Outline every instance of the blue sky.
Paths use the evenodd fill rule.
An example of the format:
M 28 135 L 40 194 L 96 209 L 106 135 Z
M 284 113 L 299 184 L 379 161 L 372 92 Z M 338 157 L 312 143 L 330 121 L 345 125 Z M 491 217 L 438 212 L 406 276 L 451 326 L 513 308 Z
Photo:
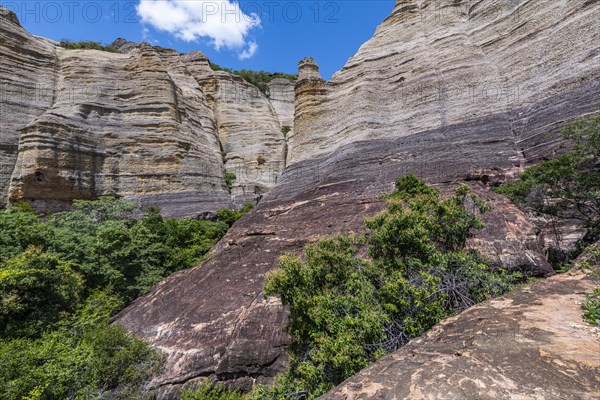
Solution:
M 46 1 L 0 0 L 0 4 L 15 11 L 25 28 L 33 34 L 53 39 L 92 40 L 109 43 L 119 36 L 135 42 L 147 41 L 160 46 L 174 48 L 181 52 L 201 50 L 214 62 L 225 67 L 296 73 L 298 60 L 311 55 L 319 63 L 323 77 L 327 79 L 343 65 L 374 32 L 376 27 L 388 16 L 394 6 L 394 0 L 297 1 L 281 0 L 241 0 L 237 3 L 232 0 L 107 0 L 103 1 L 71 0 Z

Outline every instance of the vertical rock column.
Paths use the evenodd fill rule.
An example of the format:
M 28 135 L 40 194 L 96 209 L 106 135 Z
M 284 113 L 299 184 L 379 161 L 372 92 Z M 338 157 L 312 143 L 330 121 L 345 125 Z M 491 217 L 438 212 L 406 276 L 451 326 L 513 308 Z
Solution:
M 299 72 L 298 80 L 295 87 L 295 106 L 294 129 L 289 136 L 287 161 L 293 158 L 294 151 L 297 147 L 295 145 L 300 142 L 303 133 L 311 129 L 312 123 L 322 112 L 320 105 L 325 101 L 325 97 L 328 92 L 327 82 L 322 79 L 319 72 L 319 67 L 313 58 L 308 57 L 299 62 L 298 68 Z
M 199 52 L 192 52 L 183 56 L 182 60 L 205 94 L 214 114 L 218 135 L 223 152 L 223 159 L 225 163 L 225 172 L 235 175 L 235 180 L 230 183 L 231 197 L 236 207 L 248 202 L 256 201 L 275 184 L 284 167 L 284 157 L 285 141 L 281 132 L 280 117 L 268 98 L 256 87 L 240 77 L 225 71 L 213 71 L 206 56 Z

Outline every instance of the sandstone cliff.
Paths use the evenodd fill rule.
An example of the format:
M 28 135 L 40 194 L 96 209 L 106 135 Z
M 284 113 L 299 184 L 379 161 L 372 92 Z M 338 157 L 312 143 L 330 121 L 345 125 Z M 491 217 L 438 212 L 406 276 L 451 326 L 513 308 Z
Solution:
M 263 275 L 276 266 L 279 254 L 300 251 L 303 245 L 326 235 L 363 230 L 363 218 L 384 207 L 377 197 L 392 190 L 395 178 L 410 171 L 445 189 L 465 180 L 495 203 L 496 209 L 485 217 L 489 227 L 471 243 L 503 267 L 517 268 L 534 275 L 548 275 L 552 273 L 542 253 L 545 238 L 519 209 L 489 192 L 489 187 L 520 171 L 525 166 L 551 154 L 561 127 L 569 120 L 600 111 L 600 27 L 600 1 L 571 1 L 567 2 L 483 0 L 476 2 L 397 1 L 394 10 L 373 36 L 329 83 L 320 78 L 315 60 L 305 59 L 299 66 L 293 134 L 289 135 L 286 168 L 281 178 L 252 213 L 237 223 L 214 250 L 212 258 L 202 265 L 170 277 L 121 313 L 116 321 L 166 352 L 168 365 L 156 383 L 165 398 L 183 382 L 212 377 L 246 388 L 254 383 L 267 381 L 285 366 L 284 346 L 289 339 L 282 333 L 287 312 L 275 299 L 262 299 Z
M 274 185 L 285 164 L 285 139 L 281 132 L 281 121 L 292 120 L 293 110 L 273 106 L 267 97 L 242 79 L 225 72 L 212 71 L 205 56 L 197 52 L 181 55 L 175 51 L 143 44 L 122 46 L 123 54 L 89 50 L 65 50 L 52 41 L 32 36 L 23 29 L 13 13 L 0 7 L 0 30 L 2 57 L 0 64 L 2 91 L 0 121 L 0 149 L 2 156 L 0 175 L 0 202 L 28 200 L 41 210 L 63 209 L 74 199 L 111 195 L 137 200 L 143 205 L 158 205 L 170 216 L 189 216 L 254 200 Z M 228 188 L 224 177 L 227 170 L 237 175 L 232 188 Z M 293 92 L 283 90 L 277 101 L 293 102 Z

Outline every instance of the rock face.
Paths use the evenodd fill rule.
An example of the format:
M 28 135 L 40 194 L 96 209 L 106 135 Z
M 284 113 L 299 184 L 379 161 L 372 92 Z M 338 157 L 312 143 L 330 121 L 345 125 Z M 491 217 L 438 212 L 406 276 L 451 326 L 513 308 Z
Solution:
M 258 89 L 241 78 L 223 71 L 212 71 L 208 59 L 200 52 L 193 52 L 182 56 L 183 61 L 206 95 L 218 123 L 217 129 L 227 172 L 233 173 L 236 178 L 232 186 L 232 196 L 240 203 L 247 201 L 255 201 L 276 183 L 285 165 L 285 138 L 281 131 L 281 123 L 292 118 L 294 109 L 273 106 L 284 101 L 293 103 L 293 92 L 281 92 L 281 97 L 274 102 L 263 95 Z M 294 85 L 287 80 L 288 85 Z
M 158 205 L 169 216 L 190 216 L 224 207 L 242 204 L 267 191 L 276 181 L 285 164 L 285 140 L 281 132 L 280 120 L 290 120 L 293 110 L 279 109 L 288 115 L 279 116 L 267 97 L 240 78 L 227 73 L 212 71 L 205 56 L 199 53 L 181 55 L 175 51 L 143 44 L 136 45 L 120 40 L 115 42 L 124 54 L 90 50 L 66 50 L 51 41 L 34 37 L 25 31 L 11 12 L 1 8 L 2 61 L 0 65 L 2 83 L 0 149 L 3 155 L 0 174 L 2 199 L 11 202 L 27 200 L 43 211 L 65 208 L 74 199 L 111 195 L 137 200 L 143 205 Z M 233 171 L 237 177 L 232 188 L 227 188 L 225 171 Z
M 583 322 L 580 304 L 584 297 L 583 293 L 592 291 L 596 285 L 582 273 L 556 276 L 523 288 L 509 295 L 474 306 L 458 316 L 442 322 L 421 337 L 410 342 L 403 348 L 385 357 L 348 380 L 320 399 L 326 400 L 385 399 L 465 399 L 594 399 L 600 397 L 600 329 Z
M 31 36 L 21 28 L 15 15 L 0 6 L 0 35 L 2 39 L 0 43 L 0 104 L 0 204 L 6 204 L 11 176 L 16 163 L 19 143 L 19 130 L 41 114 L 52 105 L 54 96 L 54 87 L 58 78 L 55 69 L 57 57 L 56 47 L 51 41 Z
M 522 166 L 540 159 L 556 142 L 556 129 L 566 120 L 597 110 L 599 71 L 598 41 L 600 29 L 594 22 L 598 20 L 598 5 L 596 1 L 561 1 L 557 2 L 488 0 L 476 2 L 436 1 L 430 0 L 408 1 L 397 0 L 394 10 L 373 36 L 329 82 L 321 81 L 316 70 L 303 62 L 300 66 L 295 134 L 290 136 L 288 165 L 324 157 L 342 151 L 349 146 L 371 148 L 373 142 L 383 141 L 393 147 L 387 151 L 396 166 L 429 165 L 422 174 L 430 178 L 464 177 L 466 171 L 479 171 L 483 175 L 490 168 L 508 169 Z
M 504 197 L 490 191 L 482 183 L 471 183 L 472 192 L 476 194 L 492 206 L 492 210 L 482 215 L 485 228 L 477 233 L 475 237 L 468 241 L 469 247 L 476 249 L 489 260 L 492 267 L 522 272 L 529 276 L 549 276 L 554 274 L 554 270 L 544 256 L 545 241 L 540 229 L 527 218 L 526 214 Z M 448 193 L 452 187 L 446 184 L 441 186 L 443 192 Z

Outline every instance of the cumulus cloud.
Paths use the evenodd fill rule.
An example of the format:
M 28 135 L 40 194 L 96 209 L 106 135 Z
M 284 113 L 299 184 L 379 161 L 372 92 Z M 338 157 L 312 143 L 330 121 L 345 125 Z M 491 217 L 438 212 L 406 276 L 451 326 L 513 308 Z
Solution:
M 256 42 L 253 41 L 248 44 L 248 48 L 237 55 L 240 60 L 245 60 L 250 58 L 254 55 L 258 48 L 258 46 Z
M 159 30 L 167 32 L 182 40 L 190 42 L 202 39 L 208 39 L 215 49 L 220 50 L 224 48 L 237 51 L 240 59 L 247 59 L 253 56 L 259 46 L 255 42 L 247 40 L 249 32 L 254 28 L 260 27 L 261 23 L 259 16 L 253 13 L 249 15 L 245 14 L 241 9 L 238 2 L 234 0 L 207 1 L 199 0 L 140 0 L 137 11 L 143 23 L 150 25 Z

